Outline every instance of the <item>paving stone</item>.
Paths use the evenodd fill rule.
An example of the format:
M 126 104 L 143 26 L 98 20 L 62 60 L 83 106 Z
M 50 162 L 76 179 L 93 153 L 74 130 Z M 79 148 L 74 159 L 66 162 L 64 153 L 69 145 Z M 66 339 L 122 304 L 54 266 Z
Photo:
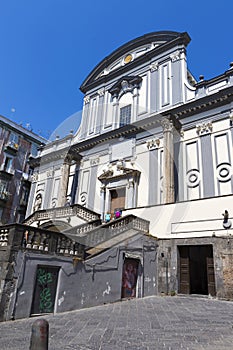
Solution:
M 102 306 L 43 317 L 49 321 L 49 350 L 73 350 L 155 350 L 224 350 L 233 348 L 233 303 L 229 301 L 221 301 L 213 299 L 178 296 L 174 297 L 150 297 L 142 299 L 135 299 Z M 36 318 L 0 323 L 0 350 L 22 350 L 29 349 L 31 328 Z

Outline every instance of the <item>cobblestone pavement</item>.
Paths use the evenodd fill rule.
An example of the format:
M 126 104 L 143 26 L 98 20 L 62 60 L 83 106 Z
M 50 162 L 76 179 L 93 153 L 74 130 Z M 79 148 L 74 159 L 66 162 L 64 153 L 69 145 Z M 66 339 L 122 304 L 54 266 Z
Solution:
M 233 349 L 233 302 L 205 298 L 174 296 L 176 297 L 150 297 L 119 302 L 102 306 L 43 317 L 49 321 L 50 332 L 49 337 L 49 350 L 66 350 L 70 349 L 85 350 L 116 350 L 120 349 L 133 350 L 158 350 L 162 349 L 173 350 L 185 349 L 190 350 L 220 350 Z M 36 318 L 0 323 L 0 350 L 29 350 L 31 327 Z

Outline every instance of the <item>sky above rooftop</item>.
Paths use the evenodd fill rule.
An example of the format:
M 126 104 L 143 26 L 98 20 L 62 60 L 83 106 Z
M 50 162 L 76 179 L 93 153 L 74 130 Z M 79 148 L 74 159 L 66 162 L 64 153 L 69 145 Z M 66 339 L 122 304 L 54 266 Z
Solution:
M 79 89 L 83 81 L 90 72 L 102 59 L 120 46 L 133 39 L 149 32 L 167 30 L 182 32 L 187 31 L 192 40 L 188 47 L 188 67 L 197 80 L 201 74 L 208 79 L 225 72 L 233 59 L 231 14 L 233 10 L 233 2 L 229 0 L 220 2 L 208 0 L 204 1 L 170 0 L 165 1 L 145 0 L 120 0 L 116 1 L 98 0 L 81 1 L 74 0 L 0 0 L 0 114 L 48 138 L 52 134 L 56 133 L 57 126 L 61 125 L 61 130 L 65 120 L 69 119 L 72 130 L 77 125 L 81 114 L 83 95 Z

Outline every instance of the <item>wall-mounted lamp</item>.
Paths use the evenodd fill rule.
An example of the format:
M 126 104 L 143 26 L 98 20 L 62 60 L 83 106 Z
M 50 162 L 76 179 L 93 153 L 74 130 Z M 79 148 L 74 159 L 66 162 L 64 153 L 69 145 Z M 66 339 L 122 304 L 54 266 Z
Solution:
M 225 210 L 223 214 L 222 214 L 224 218 L 223 221 L 223 225 L 224 229 L 229 229 L 231 228 L 232 224 L 231 220 L 229 220 L 229 214 L 227 210 Z

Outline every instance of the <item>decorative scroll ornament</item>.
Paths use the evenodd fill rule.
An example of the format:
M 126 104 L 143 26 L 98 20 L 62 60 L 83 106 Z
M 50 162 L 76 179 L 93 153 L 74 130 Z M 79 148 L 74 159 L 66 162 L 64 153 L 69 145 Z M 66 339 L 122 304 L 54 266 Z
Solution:
M 128 92 L 133 92 L 135 88 L 139 88 L 142 81 L 142 78 L 139 76 L 125 76 L 123 77 L 109 89 L 110 94 L 114 97 L 120 98 L 122 95 Z
M 100 160 L 98 156 L 97 158 L 93 159 L 90 160 L 91 167 L 92 166 L 98 165 Z
M 87 104 L 90 102 L 90 96 L 85 96 L 84 99 L 84 103 Z
M 213 129 L 213 125 L 211 121 L 205 123 L 203 123 L 196 125 L 196 131 L 199 136 L 207 134 L 212 133 Z
M 180 135 L 183 139 L 184 135 L 184 130 L 182 128 L 180 131 Z
M 172 62 L 174 62 L 180 60 L 181 56 L 181 53 L 178 51 L 177 51 L 170 56 Z
M 98 91 L 98 95 L 101 97 L 102 96 L 104 96 L 105 90 L 106 89 L 99 89 Z
M 158 148 L 160 144 L 160 140 L 158 139 L 153 139 L 149 141 L 147 141 L 147 147 L 150 151 L 151 150 Z
M 101 181 L 105 181 L 111 179 L 122 177 L 133 176 L 138 176 L 140 175 L 140 171 L 137 170 L 130 166 L 129 162 L 119 159 L 114 165 L 110 164 L 108 166 L 105 170 L 104 168 L 98 179 Z
M 37 173 L 32 175 L 31 176 L 31 181 L 34 182 L 38 181 L 38 174 Z
M 159 66 L 158 62 L 155 62 L 151 64 L 150 67 L 150 71 L 152 72 L 157 71 Z
M 51 169 L 47 171 L 47 177 L 49 178 L 53 177 L 54 173 L 55 172 Z

